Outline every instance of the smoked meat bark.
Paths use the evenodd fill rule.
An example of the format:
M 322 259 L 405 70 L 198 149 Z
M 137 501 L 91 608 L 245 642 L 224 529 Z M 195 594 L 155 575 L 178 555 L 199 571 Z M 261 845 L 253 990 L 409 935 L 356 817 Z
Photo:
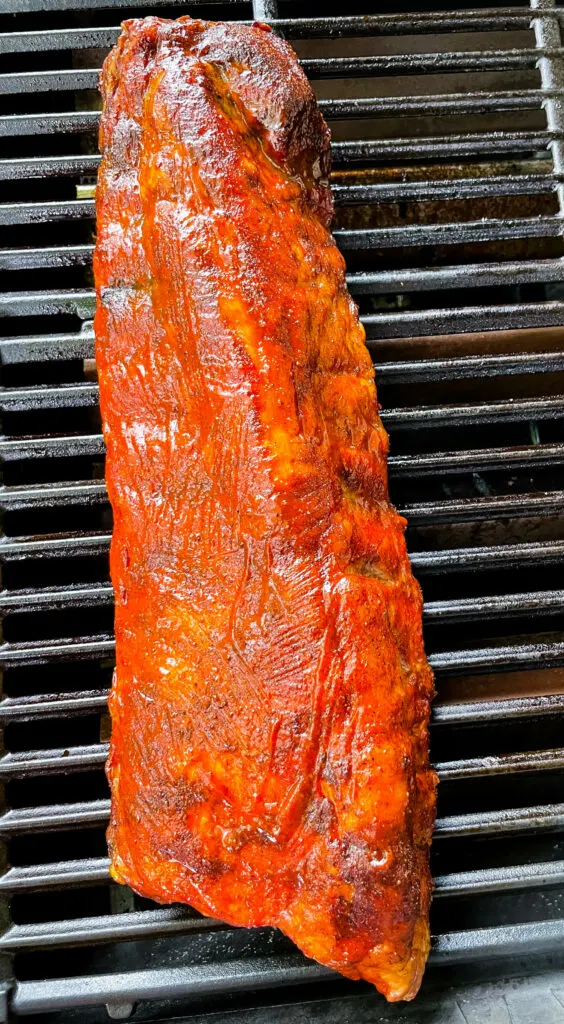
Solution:
M 346 289 L 344 262 L 330 234 L 329 133 L 291 47 L 264 27 L 151 18 L 127 23 L 103 70 L 102 160 L 97 191 L 96 336 L 109 491 L 115 520 L 110 563 L 116 601 L 117 667 L 110 701 L 113 726 L 108 772 L 113 797 L 109 839 L 113 877 L 158 902 L 183 902 L 234 925 L 280 927 L 306 954 L 352 978 L 367 978 L 391 1000 L 412 998 L 418 989 L 429 947 L 428 913 L 431 889 L 428 854 L 435 804 L 435 776 L 428 764 L 428 717 L 434 682 L 423 651 L 421 594 L 411 572 L 404 540 L 405 523 L 388 501 L 386 460 L 388 440 L 378 415 L 373 369 L 355 306 Z

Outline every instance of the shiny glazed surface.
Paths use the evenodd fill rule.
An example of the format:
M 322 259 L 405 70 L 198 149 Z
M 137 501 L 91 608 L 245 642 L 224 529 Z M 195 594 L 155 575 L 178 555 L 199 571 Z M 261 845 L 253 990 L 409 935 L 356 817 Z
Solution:
M 97 354 L 107 456 L 107 481 L 114 514 L 111 569 L 116 599 L 117 667 L 111 699 L 113 729 L 108 771 L 113 798 L 109 837 L 113 878 L 160 902 L 182 902 L 235 925 L 278 925 L 305 953 L 350 977 L 370 980 L 391 1000 L 414 997 L 428 953 L 429 846 L 434 810 L 435 774 L 429 769 L 427 724 L 433 681 L 423 650 L 420 591 L 412 576 L 404 541 L 405 523 L 388 501 L 386 462 L 388 440 L 378 415 L 373 371 L 354 303 L 346 290 L 343 260 L 330 236 L 329 137 L 309 86 L 290 47 L 264 27 L 150 19 L 128 22 L 103 71 L 102 161 L 97 194 L 98 239 L 95 256 Z

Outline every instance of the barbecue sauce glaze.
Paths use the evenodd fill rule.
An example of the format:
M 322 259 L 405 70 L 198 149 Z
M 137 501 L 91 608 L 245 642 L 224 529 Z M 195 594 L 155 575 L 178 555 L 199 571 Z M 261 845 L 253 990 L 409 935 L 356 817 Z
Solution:
M 346 290 L 344 262 L 328 230 L 333 207 L 329 188 L 329 133 L 291 47 L 265 27 L 150 18 L 127 22 L 103 69 L 102 160 L 97 191 L 96 336 L 109 491 L 114 517 L 111 569 L 116 601 L 117 665 L 111 698 L 112 740 L 107 770 L 113 796 L 109 839 L 113 878 L 160 902 L 183 902 L 234 925 L 279 927 L 308 955 L 354 979 L 365 978 L 392 1000 L 411 999 L 418 989 L 429 947 L 428 913 L 431 885 L 427 856 L 435 807 L 435 776 L 428 764 L 428 717 L 434 682 L 423 651 L 421 594 L 411 572 L 404 540 L 405 522 L 389 503 L 386 464 L 388 440 L 379 417 L 373 370 L 355 305 Z

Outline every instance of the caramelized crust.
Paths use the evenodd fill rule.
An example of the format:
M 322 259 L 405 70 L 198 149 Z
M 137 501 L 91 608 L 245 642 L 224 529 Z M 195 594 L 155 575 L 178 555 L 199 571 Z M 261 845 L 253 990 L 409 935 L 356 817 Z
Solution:
M 264 27 L 150 19 L 127 22 L 104 68 L 95 265 L 98 305 L 95 321 L 109 492 L 114 514 L 111 568 L 116 600 L 117 666 L 111 698 L 113 728 L 108 773 L 113 797 L 109 836 L 113 877 L 158 902 L 183 902 L 234 925 L 280 927 L 306 954 L 352 978 L 365 978 L 392 1000 L 413 998 L 418 989 L 428 950 L 429 846 L 435 803 L 435 777 L 428 764 L 428 717 L 434 682 L 423 650 L 420 591 L 412 576 L 404 540 L 405 522 L 389 503 L 386 466 L 388 440 L 378 415 L 373 369 L 355 306 L 346 289 L 344 263 L 330 235 L 329 133 L 291 47 Z

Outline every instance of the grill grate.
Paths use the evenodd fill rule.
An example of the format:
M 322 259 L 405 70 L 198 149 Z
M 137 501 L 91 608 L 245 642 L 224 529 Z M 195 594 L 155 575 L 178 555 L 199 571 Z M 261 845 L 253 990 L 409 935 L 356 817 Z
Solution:
M 440 1006 L 445 1020 L 461 1019 L 461 1005 L 497 1008 L 491 989 L 469 988 L 469 963 L 482 979 L 545 966 L 564 939 L 564 753 L 560 723 L 564 711 L 563 466 L 564 460 L 564 240 L 564 10 L 549 0 L 469 11 L 412 9 L 366 14 L 371 5 L 351 0 L 349 17 L 329 1 L 321 18 L 310 1 L 190 3 L 188 12 L 205 17 L 269 20 L 295 44 L 333 130 L 335 231 L 378 370 L 379 395 L 392 444 L 390 475 L 393 501 L 407 514 L 413 565 L 424 589 L 426 641 L 440 690 L 432 725 L 433 758 L 441 777 L 439 816 L 433 853 L 436 892 L 430 976 L 408 1022 Z M 0 305 L 1 514 L 0 667 L 3 673 L 0 831 L 5 851 L 0 886 L 4 930 L 0 940 L 5 1016 L 33 1015 L 53 1022 L 172 1018 L 257 1021 L 358 1021 L 398 1019 L 379 1002 L 302 957 L 276 931 L 238 931 L 179 907 L 159 908 L 110 883 L 104 836 L 110 807 L 103 772 L 108 736 L 106 705 L 114 645 L 107 559 L 110 531 L 93 355 L 91 268 L 98 113 L 97 69 L 118 34 L 117 21 L 137 13 L 175 15 L 172 0 L 3 0 L 0 22 L 0 134 L 7 140 L 0 166 L 0 267 L 5 273 Z M 511 983 L 504 1010 L 523 1022 L 537 1020 L 540 981 Z M 553 1020 L 564 1020 L 564 998 L 553 975 L 541 992 Z M 453 1011 L 449 996 L 437 996 L 446 965 L 463 999 Z

